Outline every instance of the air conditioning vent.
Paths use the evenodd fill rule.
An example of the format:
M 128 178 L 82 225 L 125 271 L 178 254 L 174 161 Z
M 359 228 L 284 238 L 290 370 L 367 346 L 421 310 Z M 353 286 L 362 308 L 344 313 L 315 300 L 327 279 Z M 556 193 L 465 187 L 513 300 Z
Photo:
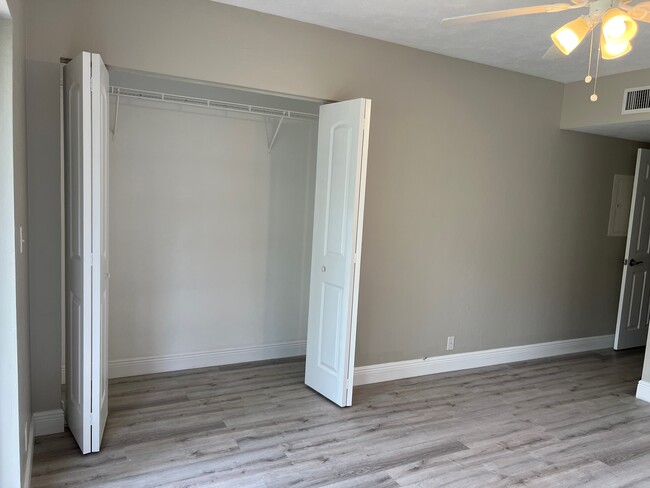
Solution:
M 624 94 L 622 114 L 626 114 L 650 112 L 650 87 L 640 87 L 636 88 L 630 88 L 625 90 Z

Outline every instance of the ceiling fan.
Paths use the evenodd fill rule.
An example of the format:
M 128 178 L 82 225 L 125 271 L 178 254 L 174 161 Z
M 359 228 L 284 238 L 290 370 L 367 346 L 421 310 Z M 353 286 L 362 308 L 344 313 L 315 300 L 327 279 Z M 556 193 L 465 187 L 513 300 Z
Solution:
M 571 3 L 559 3 L 486 12 L 442 19 L 442 24 L 451 25 L 459 25 L 539 13 L 554 13 L 573 9 L 588 8 L 588 13 L 580 16 L 564 25 L 551 34 L 551 38 L 554 44 L 563 54 L 568 55 L 582 42 L 591 31 L 591 43 L 588 74 L 585 79 L 586 84 L 591 82 L 591 59 L 593 48 L 594 31 L 599 24 L 601 25 L 596 72 L 597 77 L 600 58 L 607 60 L 619 58 L 630 52 L 632 48 L 631 41 L 637 33 L 638 28 L 637 21 L 650 23 L 650 0 L 631 5 L 632 0 L 571 0 Z M 597 100 L 596 89 L 594 82 L 594 92 L 590 98 L 593 102 Z
M 539 13 L 554 13 L 573 9 L 588 8 L 589 12 L 562 26 L 551 35 L 553 42 L 563 54 L 568 55 L 580 44 L 587 34 L 601 24 L 600 51 L 603 59 L 615 59 L 628 53 L 632 47 L 630 42 L 637 32 L 637 25 L 635 21 L 650 22 L 650 1 L 646 1 L 630 6 L 631 0 L 572 0 L 571 3 L 559 3 L 518 8 L 480 13 L 447 18 L 442 20 L 442 24 L 455 25 L 471 23 Z

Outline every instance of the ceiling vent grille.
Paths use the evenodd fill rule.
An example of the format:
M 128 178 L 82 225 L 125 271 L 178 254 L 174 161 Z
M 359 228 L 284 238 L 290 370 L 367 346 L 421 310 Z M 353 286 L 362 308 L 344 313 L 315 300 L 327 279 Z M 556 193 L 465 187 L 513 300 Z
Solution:
M 622 114 L 629 114 L 650 112 L 650 86 L 646 87 L 630 88 L 625 90 L 623 101 Z

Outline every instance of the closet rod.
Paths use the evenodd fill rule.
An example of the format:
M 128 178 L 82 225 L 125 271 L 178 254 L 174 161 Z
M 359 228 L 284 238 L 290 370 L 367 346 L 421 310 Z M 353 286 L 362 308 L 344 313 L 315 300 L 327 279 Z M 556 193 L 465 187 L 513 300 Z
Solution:
M 222 110 L 281 118 L 314 120 L 318 120 L 318 115 L 309 113 L 294 111 L 289 111 L 281 109 L 242 104 L 230 102 L 156 92 L 128 88 L 116 86 L 109 86 L 109 94 L 119 97 L 126 97 L 200 107 L 211 108 Z

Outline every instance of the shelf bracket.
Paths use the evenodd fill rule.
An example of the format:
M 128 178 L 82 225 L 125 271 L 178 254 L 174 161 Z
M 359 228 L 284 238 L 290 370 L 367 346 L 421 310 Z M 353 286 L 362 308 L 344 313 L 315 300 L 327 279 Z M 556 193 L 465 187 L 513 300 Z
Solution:
M 112 139 L 115 140 L 117 127 L 118 119 L 120 97 L 120 95 L 119 90 L 116 95 L 116 103 L 114 121 L 113 129 L 112 134 Z
M 283 114 L 278 124 L 272 139 L 270 143 L 268 149 L 269 154 L 271 150 L 277 137 L 279 131 L 285 117 L 286 113 L 287 112 L 283 112 Z

